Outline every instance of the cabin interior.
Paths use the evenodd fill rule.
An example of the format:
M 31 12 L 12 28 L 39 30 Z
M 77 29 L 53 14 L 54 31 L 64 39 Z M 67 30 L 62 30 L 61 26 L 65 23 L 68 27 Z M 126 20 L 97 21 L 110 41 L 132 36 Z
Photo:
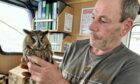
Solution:
M 44 20 L 35 20 L 36 18 L 36 11 L 39 10 L 38 7 L 38 2 L 43 0 L 1 0 L 0 3 L 0 11 L 1 9 L 0 18 L 0 65 L 0 84 L 24 84 L 23 81 L 24 81 L 24 77 L 21 76 L 21 74 L 20 70 L 22 71 L 21 67 L 20 69 L 19 66 L 21 61 L 22 55 L 23 57 L 22 50 L 23 40 L 25 36 L 25 35 L 22 30 L 25 29 L 31 30 L 35 29 L 37 22 L 43 22 L 47 21 L 43 19 Z M 65 52 L 65 48 L 72 42 L 76 40 L 86 39 L 89 37 L 83 33 L 87 32 L 86 30 L 85 32 L 79 29 L 81 28 L 80 25 L 82 16 L 82 9 L 86 8 L 90 8 L 95 4 L 96 0 L 54 0 L 50 1 L 46 0 L 46 3 L 51 3 L 59 1 L 63 2 L 65 5 L 65 7 L 60 12 L 57 17 L 58 25 L 57 23 L 58 30 L 56 31 L 49 31 L 56 34 L 61 32 L 63 34 L 61 35 L 67 34 L 69 35 L 65 38 L 63 37 L 62 41 L 59 43 L 61 47 L 56 50 L 55 49 L 53 50 L 54 56 L 54 60 L 59 64 L 61 61 Z M 133 27 L 134 27 L 123 40 L 123 43 L 129 48 L 135 52 L 139 54 L 140 54 L 140 28 L 140 12 L 139 12 L 136 19 L 135 19 Z M 64 14 L 67 12 L 72 15 L 72 18 L 68 21 L 72 21 L 69 27 L 73 30 L 69 31 L 64 31 Z M 20 79 L 16 79 L 18 80 L 18 83 L 14 83 L 15 80 L 9 77 L 11 77 L 15 78 L 12 76 L 16 76 Z M 17 72 L 18 73 L 14 72 L 19 69 L 19 73 Z M 85 35 L 80 35 L 83 34 L 84 34 Z M 138 0 L 139 1 L 140 3 L 140 0 Z

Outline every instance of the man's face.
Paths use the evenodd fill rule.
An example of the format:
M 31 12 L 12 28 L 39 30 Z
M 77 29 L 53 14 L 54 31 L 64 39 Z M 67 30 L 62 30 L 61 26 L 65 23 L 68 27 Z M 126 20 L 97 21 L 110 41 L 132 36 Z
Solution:
M 120 23 L 119 21 L 121 17 L 121 7 L 120 0 L 98 0 L 93 10 L 93 20 L 89 28 L 90 32 L 91 30 L 90 38 L 90 42 L 91 46 L 93 46 L 98 49 L 105 50 L 109 49 L 119 42 L 120 42 L 122 37 L 121 36 L 120 34 L 122 26 L 123 23 Z

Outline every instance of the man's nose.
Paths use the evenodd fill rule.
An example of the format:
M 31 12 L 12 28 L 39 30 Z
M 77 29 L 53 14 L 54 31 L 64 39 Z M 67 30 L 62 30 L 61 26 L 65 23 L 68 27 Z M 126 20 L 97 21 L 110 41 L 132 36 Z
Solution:
M 94 19 L 91 23 L 89 27 L 90 32 L 91 31 L 95 31 L 95 32 L 99 31 L 99 25 L 98 27 L 99 24 L 97 23 L 99 22 Z

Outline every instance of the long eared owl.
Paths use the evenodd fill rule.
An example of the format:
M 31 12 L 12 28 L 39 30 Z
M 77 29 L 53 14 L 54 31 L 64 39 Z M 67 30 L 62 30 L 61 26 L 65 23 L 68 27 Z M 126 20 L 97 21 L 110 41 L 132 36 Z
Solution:
M 53 59 L 52 57 L 53 53 L 51 47 L 51 45 L 47 37 L 48 31 L 33 30 L 29 31 L 30 30 L 24 30 L 26 29 L 22 30 L 27 34 L 24 40 L 23 45 L 23 55 L 26 61 L 27 60 L 29 61 L 26 56 L 31 56 L 33 55 L 41 58 L 51 63 L 53 63 Z

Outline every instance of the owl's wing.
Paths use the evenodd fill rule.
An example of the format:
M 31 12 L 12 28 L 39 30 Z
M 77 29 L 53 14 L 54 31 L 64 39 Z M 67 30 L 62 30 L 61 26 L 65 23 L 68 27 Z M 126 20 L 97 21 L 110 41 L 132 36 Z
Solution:
M 31 49 L 27 47 L 23 50 L 23 56 L 27 62 L 28 60 L 29 62 L 28 57 L 29 56 L 34 55 L 34 51 Z

